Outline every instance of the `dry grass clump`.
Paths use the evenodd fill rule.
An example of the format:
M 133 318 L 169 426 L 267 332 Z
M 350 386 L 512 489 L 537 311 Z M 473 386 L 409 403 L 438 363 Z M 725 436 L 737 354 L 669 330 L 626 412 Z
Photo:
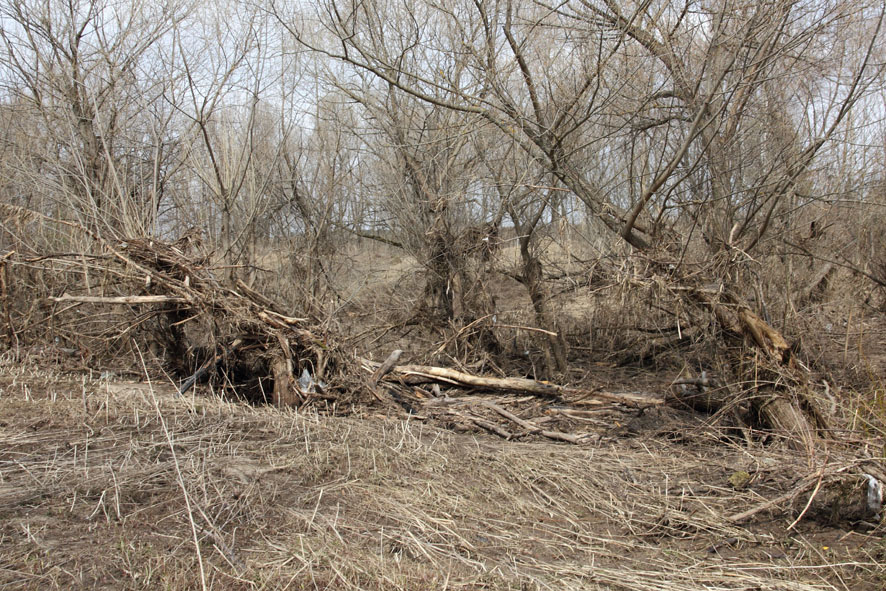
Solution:
M 712 589 L 879 589 L 885 580 L 883 532 L 855 530 L 845 524 L 821 525 L 811 510 L 790 530 L 785 529 L 803 510 L 809 493 L 785 500 L 739 524 L 729 517 L 789 492 L 808 475 L 842 468 L 837 455 L 810 460 L 788 451 L 738 449 L 721 445 L 701 432 L 680 444 L 645 436 L 603 438 L 589 446 L 505 442 L 491 436 L 462 435 L 413 421 L 337 418 L 235 404 L 203 393 L 177 398 L 169 385 L 86 379 L 7 362 L 2 367 L 0 447 L 0 587 L 14 589 L 563 589 L 691 590 Z

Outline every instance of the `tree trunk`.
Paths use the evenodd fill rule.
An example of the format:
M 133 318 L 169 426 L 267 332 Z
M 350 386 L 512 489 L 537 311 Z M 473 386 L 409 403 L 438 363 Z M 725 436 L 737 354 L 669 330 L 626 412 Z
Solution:
M 772 429 L 786 438 L 790 446 L 805 450 L 813 449 L 817 438 L 816 431 L 806 418 L 804 414 L 800 409 L 800 405 L 786 397 L 784 392 L 774 392 L 768 396 L 761 396 L 755 397 L 754 405 L 762 420 Z
M 431 317 L 446 321 L 455 320 L 463 314 L 463 308 L 461 300 L 463 291 L 460 270 L 453 265 L 451 247 L 453 241 L 446 231 L 436 227 L 429 238 L 430 250 L 427 260 L 427 268 L 425 290 L 422 305 L 427 311 Z
M 528 237 L 520 240 L 520 248 L 523 270 L 522 277 L 529 294 L 535 315 L 536 324 L 545 330 L 557 333 L 556 336 L 545 334 L 544 349 L 546 368 L 546 372 L 549 378 L 557 373 L 564 373 L 568 369 L 566 344 L 557 322 L 552 318 L 547 305 L 548 295 L 543 282 L 542 264 L 530 249 Z
M 273 359 L 271 366 L 272 374 L 274 379 L 273 400 L 273 404 L 280 408 L 295 406 L 301 402 L 298 392 L 295 387 L 292 362 L 291 360 L 281 356 Z
M 690 295 L 693 300 L 711 309 L 722 329 L 728 333 L 742 337 L 760 353 L 752 368 L 753 376 L 748 376 L 748 380 L 755 383 L 752 403 L 761 421 L 774 430 L 784 435 L 792 446 L 802 449 L 810 449 L 814 444 L 817 436 L 816 427 L 828 431 L 827 415 L 819 410 L 820 405 L 808 388 L 803 387 L 795 388 L 790 393 L 777 385 L 786 375 L 800 385 L 809 383 L 809 376 L 793 362 L 791 348 L 781 333 L 762 319 L 732 292 L 728 290 L 718 290 L 690 289 Z

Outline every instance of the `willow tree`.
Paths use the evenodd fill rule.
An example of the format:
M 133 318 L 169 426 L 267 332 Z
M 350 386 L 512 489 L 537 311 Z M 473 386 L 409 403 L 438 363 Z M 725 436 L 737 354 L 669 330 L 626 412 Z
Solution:
M 817 191 L 807 173 L 825 147 L 840 139 L 855 105 L 880 87 L 883 7 L 879 2 L 752 0 L 686 1 L 682 2 L 591 0 L 519 3 L 508 0 L 465 0 L 445 5 L 417 0 L 327 0 L 312 14 L 293 19 L 277 14 L 301 43 L 360 73 L 368 73 L 415 100 L 485 119 L 547 169 L 553 178 L 577 197 L 613 236 L 656 262 L 649 269 L 668 278 L 690 303 L 711 309 L 726 332 L 744 337 L 776 366 L 789 363 L 790 349 L 784 336 L 744 302 L 739 261 L 766 246 L 777 216 L 791 216 L 797 195 Z M 809 440 L 812 431 L 795 404 L 775 392 L 759 407 L 769 421 Z M 689 245 L 700 234 L 708 250 L 692 261 Z

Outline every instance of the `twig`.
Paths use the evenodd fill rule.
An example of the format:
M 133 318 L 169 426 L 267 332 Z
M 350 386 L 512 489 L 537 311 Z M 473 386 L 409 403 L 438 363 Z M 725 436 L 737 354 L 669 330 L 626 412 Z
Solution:
M 218 532 L 210 519 L 202 509 L 201 507 L 197 506 L 197 510 L 203 518 L 206 524 L 205 526 L 201 526 L 201 530 L 211 538 L 216 547 L 229 563 L 242 571 L 247 571 L 247 566 L 237 554 L 234 549 L 229 546 Z
M 503 408 L 491 402 L 485 401 L 481 401 L 479 404 L 488 408 L 517 424 L 528 432 L 541 435 L 550 439 L 563 441 L 575 444 L 583 442 L 587 436 L 583 436 L 555 431 L 545 430 L 533 423 L 520 418 Z
M 455 334 L 449 338 L 445 339 L 443 343 L 434 351 L 434 355 L 438 355 L 443 352 L 450 343 L 455 341 L 463 334 L 475 326 L 481 323 L 492 316 L 492 314 L 488 314 L 479 318 L 478 318 L 462 328 Z
M 764 502 L 746 511 L 727 517 L 727 521 L 735 523 L 742 521 L 774 506 L 778 504 L 791 499 L 814 486 L 814 484 L 818 479 L 818 475 L 803 478 L 799 484 L 790 491 L 772 499 Z
M 795 527 L 804 516 L 808 510 L 821 487 L 824 474 L 824 469 L 823 467 L 819 474 L 816 484 L 805 506 L 798 516 L 785 530 L 789 531 Z
M 854 462 L 829 471 L 824 467 L 816 474 L 804 478 L 790 491 L 741 513 L 727 517 L 727 520 L 734 523 L 739 522 L 770 508 L 780 503 L 791 499 L 813 487 L 817 491 L 812 495 L 813 499 L 825 477 L 831 477 L 844 472 L 855 466 Z
M 526 326 L 513 325 L 496 323 L 494 326 L 497 328 L 507 328 L 541 333 L 547 335 L 556 337 L 559 333 L 539 328 Z

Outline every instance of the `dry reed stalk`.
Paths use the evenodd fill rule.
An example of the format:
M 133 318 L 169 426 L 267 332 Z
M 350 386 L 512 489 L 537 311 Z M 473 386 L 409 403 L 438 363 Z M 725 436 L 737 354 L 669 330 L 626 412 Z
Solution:
M 194 528 L 201 548 L 218 547 L 218 553 L 201 553 L 208 585 L 216 589 L 306 587 L 389 589 L 554 589 L 687 590 L 767 588 L 782 591 L 822 591 L 835 588 L 872 589 L 886 573 L 871 538 L 814 523 L 810 510 L 788 536 L 785 530 L 806 501 L 777 503 L 740 525 L 727 517 L 794 490 L 809 472 L 803 455 L 786 449 L 725 447 L 715 434 L 674 443 L 654 438 L 611 438 L 585 448 L 540 441 L 516 444 L 491 436 L 457 434 L 414 420 L 331 418 L 311 413 L 251 407 L 205 396 L 175 397 L 171 386 L 80 380 L 7 361 L 0 369 L 4 413 L 0 430 L 0 553 L 3 557 L 0 586 L 54 589 L 78 587 L 85 579 L 119 588 L 191 589 L 200 576 L 194 549 Z M 735 490 L 728 479 L 738 469 L 753 477 L 748 487 Z M 846 465 L 840 449 L 832 451 L 832 466 Z M 90 413 L 83 417 L 81 385 L 85 388 Z M 181 489 L 182 481 L 193 504 L 189 510 Z

